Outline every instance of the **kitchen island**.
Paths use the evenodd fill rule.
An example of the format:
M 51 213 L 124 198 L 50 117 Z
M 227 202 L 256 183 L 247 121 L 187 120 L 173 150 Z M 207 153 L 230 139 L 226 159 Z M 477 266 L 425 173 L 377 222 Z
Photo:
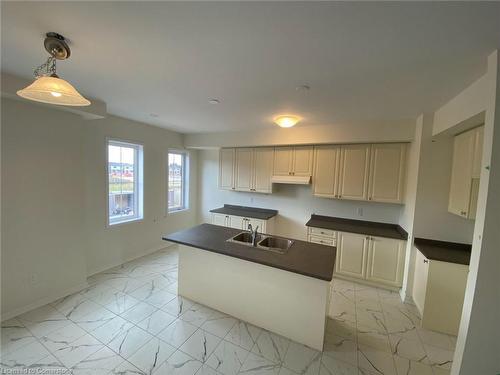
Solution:
M 241 230 L 208 224 L 201 225 L 165 236 L 162 239 L 180 244 L 178 290 L 180 295 L 291 339 L 318 350 L 322 350 L 329 297 L 329 288 L 334 266 L 336 248 L 332 247 L 295 240 L 287 250 L 281 253 L 228 240 L 239 234 Z

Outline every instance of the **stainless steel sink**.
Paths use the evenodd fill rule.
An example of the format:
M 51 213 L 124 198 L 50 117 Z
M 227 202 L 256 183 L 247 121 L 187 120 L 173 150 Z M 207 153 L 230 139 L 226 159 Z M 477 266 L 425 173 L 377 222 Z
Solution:
M 242 232 L 238 234 L 230 239 L 231 242 L 240 242 L 248 244 L 252 244 L 252 237 L 251 233 L 247 232 Z M 262 240 L 263 236 L 259 234 L 257 236 L 257 242 L 261 240 Z
M 258 250 L 270 251 L 282 254 L 286 253 L 289 248 L 293 245 L 294 241 L 289 239 L 277 237 L 269 236 L 265 236 L 257 233 L 257 245 L 253 246 L 252 240 L 252 236 L 250 232 L 241 232 L 227 240 L 229 242 L 233 242 L 248 246 Z
M 289 239 L 276 237 L 266 237 L 257 244 L 259 245 L 257 246 L 266 248 L 270 250 L 285 252 L 293 245 L 294 241 Z

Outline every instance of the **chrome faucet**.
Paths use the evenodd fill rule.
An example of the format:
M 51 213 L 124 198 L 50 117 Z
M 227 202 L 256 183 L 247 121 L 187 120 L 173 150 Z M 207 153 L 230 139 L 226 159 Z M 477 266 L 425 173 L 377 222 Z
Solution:
M 258 230 L 259 226 L 256 226 L 254 230 L 250 222 L 248 225 L 248 230 L 249 230 L 251 235 L 252 243 L 253 246 L 257 246 L 257 240 Z

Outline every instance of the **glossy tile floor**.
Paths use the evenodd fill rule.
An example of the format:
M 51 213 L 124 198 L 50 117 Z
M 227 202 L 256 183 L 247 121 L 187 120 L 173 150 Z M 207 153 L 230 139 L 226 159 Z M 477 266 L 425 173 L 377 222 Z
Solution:
M 319 352 L 219 312 L 177 296 L 177 272 L 178 256 L 175 246 L 96 275 L 89 278 L 90 288 L 2 323 L 1 338 L 1 371 L 8 374 L 33 373 L 35 368 L 46 374 L 130 374 L 229 375 L 244 374 L 267 375 L 406 374 L 437 375 L 450 373 L 455 338 L 417 328 L 420 321 L 413 306 L 402 304 L 396 294 L 340 280 L 334 281 L 324 352 Z

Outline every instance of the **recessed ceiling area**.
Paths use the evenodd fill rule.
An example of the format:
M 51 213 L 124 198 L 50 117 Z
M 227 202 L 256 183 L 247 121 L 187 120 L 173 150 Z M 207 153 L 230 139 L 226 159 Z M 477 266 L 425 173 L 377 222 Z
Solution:
M 47 58 L 41 44 L 46 31 L 56 31 L 68 38 L 73 58 L 58 64 L 58 71 L 84 95 L 107 103 L 109 113 L 185 133 L 266 129 L 273 127 L 272 118 L 282 113 L 294 113 L 303 118 L 298 126 L 321 125 L 359 121 L 394 121 L 412 118 L 433 110 L 484 73 L 486 57 L 493 49 L 500 47 L 500 2 L 384 2 L 249 2 L 243 3 L 211 2 L 2 2 L 2 71 L 31 79 L 34 68 Z M 298 90 L 304 84 L 311 89 Z M 216 97 L 218 105 L 210 104 Z

